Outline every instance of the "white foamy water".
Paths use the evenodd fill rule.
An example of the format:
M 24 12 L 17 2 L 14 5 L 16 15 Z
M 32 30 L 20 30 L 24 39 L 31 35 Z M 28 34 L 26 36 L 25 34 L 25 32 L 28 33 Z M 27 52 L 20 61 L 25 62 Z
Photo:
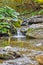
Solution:
M 24 38 L 25 36 L 21 33 L 20 29 L 21 28 L 17 29 L 17 35 L 15 35 L 12 37 L 19 38 Z

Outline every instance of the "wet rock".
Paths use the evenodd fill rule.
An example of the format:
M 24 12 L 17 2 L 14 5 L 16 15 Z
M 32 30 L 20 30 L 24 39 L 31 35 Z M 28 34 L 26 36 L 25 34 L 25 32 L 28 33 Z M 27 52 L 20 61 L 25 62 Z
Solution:
M 22 17 L 23 22 L 22 22 L 21 26 L 27 26 L 28 19 L 24 17 Z
M 43 54 L 39 55 L 38 56 L 37 54 L 36 59 L 40 65 L 43 65 Z
M 5 53 L 1 54 L 3 53 L 0 54 L 0 59 L 3 60 L 9 60 L 17 58 L 20 58 L 22 56 L 18 53 L 14 52 L 8 52 L 7 54 Z
M 28 27 L 31 28 L 35 29 L 39 28 L 43 28 L 43 23 L 41 24 L 33 24 L 30 26 Z
M 17 58 L 21 57 L 20 53 L 18 52 L 14 52 L 11 51 L 7 53 L 13 56 L 13 57 Z
M 13 59 L 13 57 L 11 55 L 7 54 L 0 54 L 0 59 L 3 60 Z
M 28 23 L 24 22 L 20 25 L 23 26 L 27 26 L 27 24 Z
M 10 35 L 7 33 L 0 33 L 0 37 L 5 37 Z
M 24 18 L 23 19 L 23 23 L 20 25 L 25 26 L 33 24 L 43 23 L 43 16 L 41 15 L 35 15 L 37 16 L 33 16 L 28 19 Z
M 30 17 L 29 21 L 28 19 L 28 24 L 32 24 L 43 23 L 43 16 L 41 15 L 38 15 Z
M 12 35 L 17 34 L 17 30 L 15 26 L 11 26 L 10 29 L 10 31 Z
M 8 60 L 18 58 L 22 57 L 22 55 L 18 52 L 12 50 L 13 51 L 9 50 L 8 51 L 6 50 L 10 47 L 7 48 L 6 46 L 7 49 L 2 48 L 4 49 L 0 48 L 0 59 L 3 60 Z M 11 49 L 11 47 L 9 48 Z
M 43 38 L 43 24 L 34 24 L 29 27 L 27 32 L 26 35 L 28 38 L 34 38 L 32 39 L 37 38 Z
M 28 28 L 23 28 L 20 30 L 23 35 L 26 35 L 27 29 Z

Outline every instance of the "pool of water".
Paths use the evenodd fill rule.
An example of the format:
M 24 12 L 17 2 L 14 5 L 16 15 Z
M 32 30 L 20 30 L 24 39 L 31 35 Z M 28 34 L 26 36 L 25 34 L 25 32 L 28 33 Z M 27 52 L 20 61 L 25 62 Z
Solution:
M 12 47 L 15 52 L 18 52 L 22 55 L 24 56 L 21 58 L 19 58 L 17 59 L 4 61 L 0 60 L 0 64 L 3 65 L 39 65 L 35 58 L 36 55 L 43 54 L 43 39 L 31 39 L 21 38 L 17 39 L 19 38 L 9 37 L 5 38 L 4 36 L 4 38 L 0 38 L 0 47 L 4 48 L 3 47 L 6 49 L 8 47 Z

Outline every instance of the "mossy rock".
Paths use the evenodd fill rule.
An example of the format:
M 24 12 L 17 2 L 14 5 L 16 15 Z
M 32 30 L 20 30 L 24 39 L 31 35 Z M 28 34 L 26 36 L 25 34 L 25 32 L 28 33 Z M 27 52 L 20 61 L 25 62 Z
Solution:
M 20 58 L 21 57 L 20 53 L 11 51 L 7 51 L 9 52 L 7 52 L 2 53 L 1 51 L 0 55 L 0 59 L 3 60 L 11 60 L 16 58 Z
M 0 54 L 0 59 L 4 60 L 13 59 L 13 57 L 8 54 Z
M 39 38 L 43 38 L 43 25 L 41 26 L 40 24 L 36 25 L 34 24 L 35 27 L 30 26 L 30 28 L 28 28 L 28 30 L 26 34 L 26 38 L 27 37 L 30 38 L 28 37 Z M 38 27 L 38 25 L 39 25 L 39 26 Z

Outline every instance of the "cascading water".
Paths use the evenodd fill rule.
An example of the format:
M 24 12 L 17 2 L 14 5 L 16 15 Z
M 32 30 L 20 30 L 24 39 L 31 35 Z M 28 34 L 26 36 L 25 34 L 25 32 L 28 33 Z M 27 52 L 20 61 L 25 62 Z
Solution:
M 21 28 L 18 28 L 17 31 L 17 35 L 14 35 L 15 38 L 24 38 L 25 37 L 21 32 L 21 30 L 20 32 Z

